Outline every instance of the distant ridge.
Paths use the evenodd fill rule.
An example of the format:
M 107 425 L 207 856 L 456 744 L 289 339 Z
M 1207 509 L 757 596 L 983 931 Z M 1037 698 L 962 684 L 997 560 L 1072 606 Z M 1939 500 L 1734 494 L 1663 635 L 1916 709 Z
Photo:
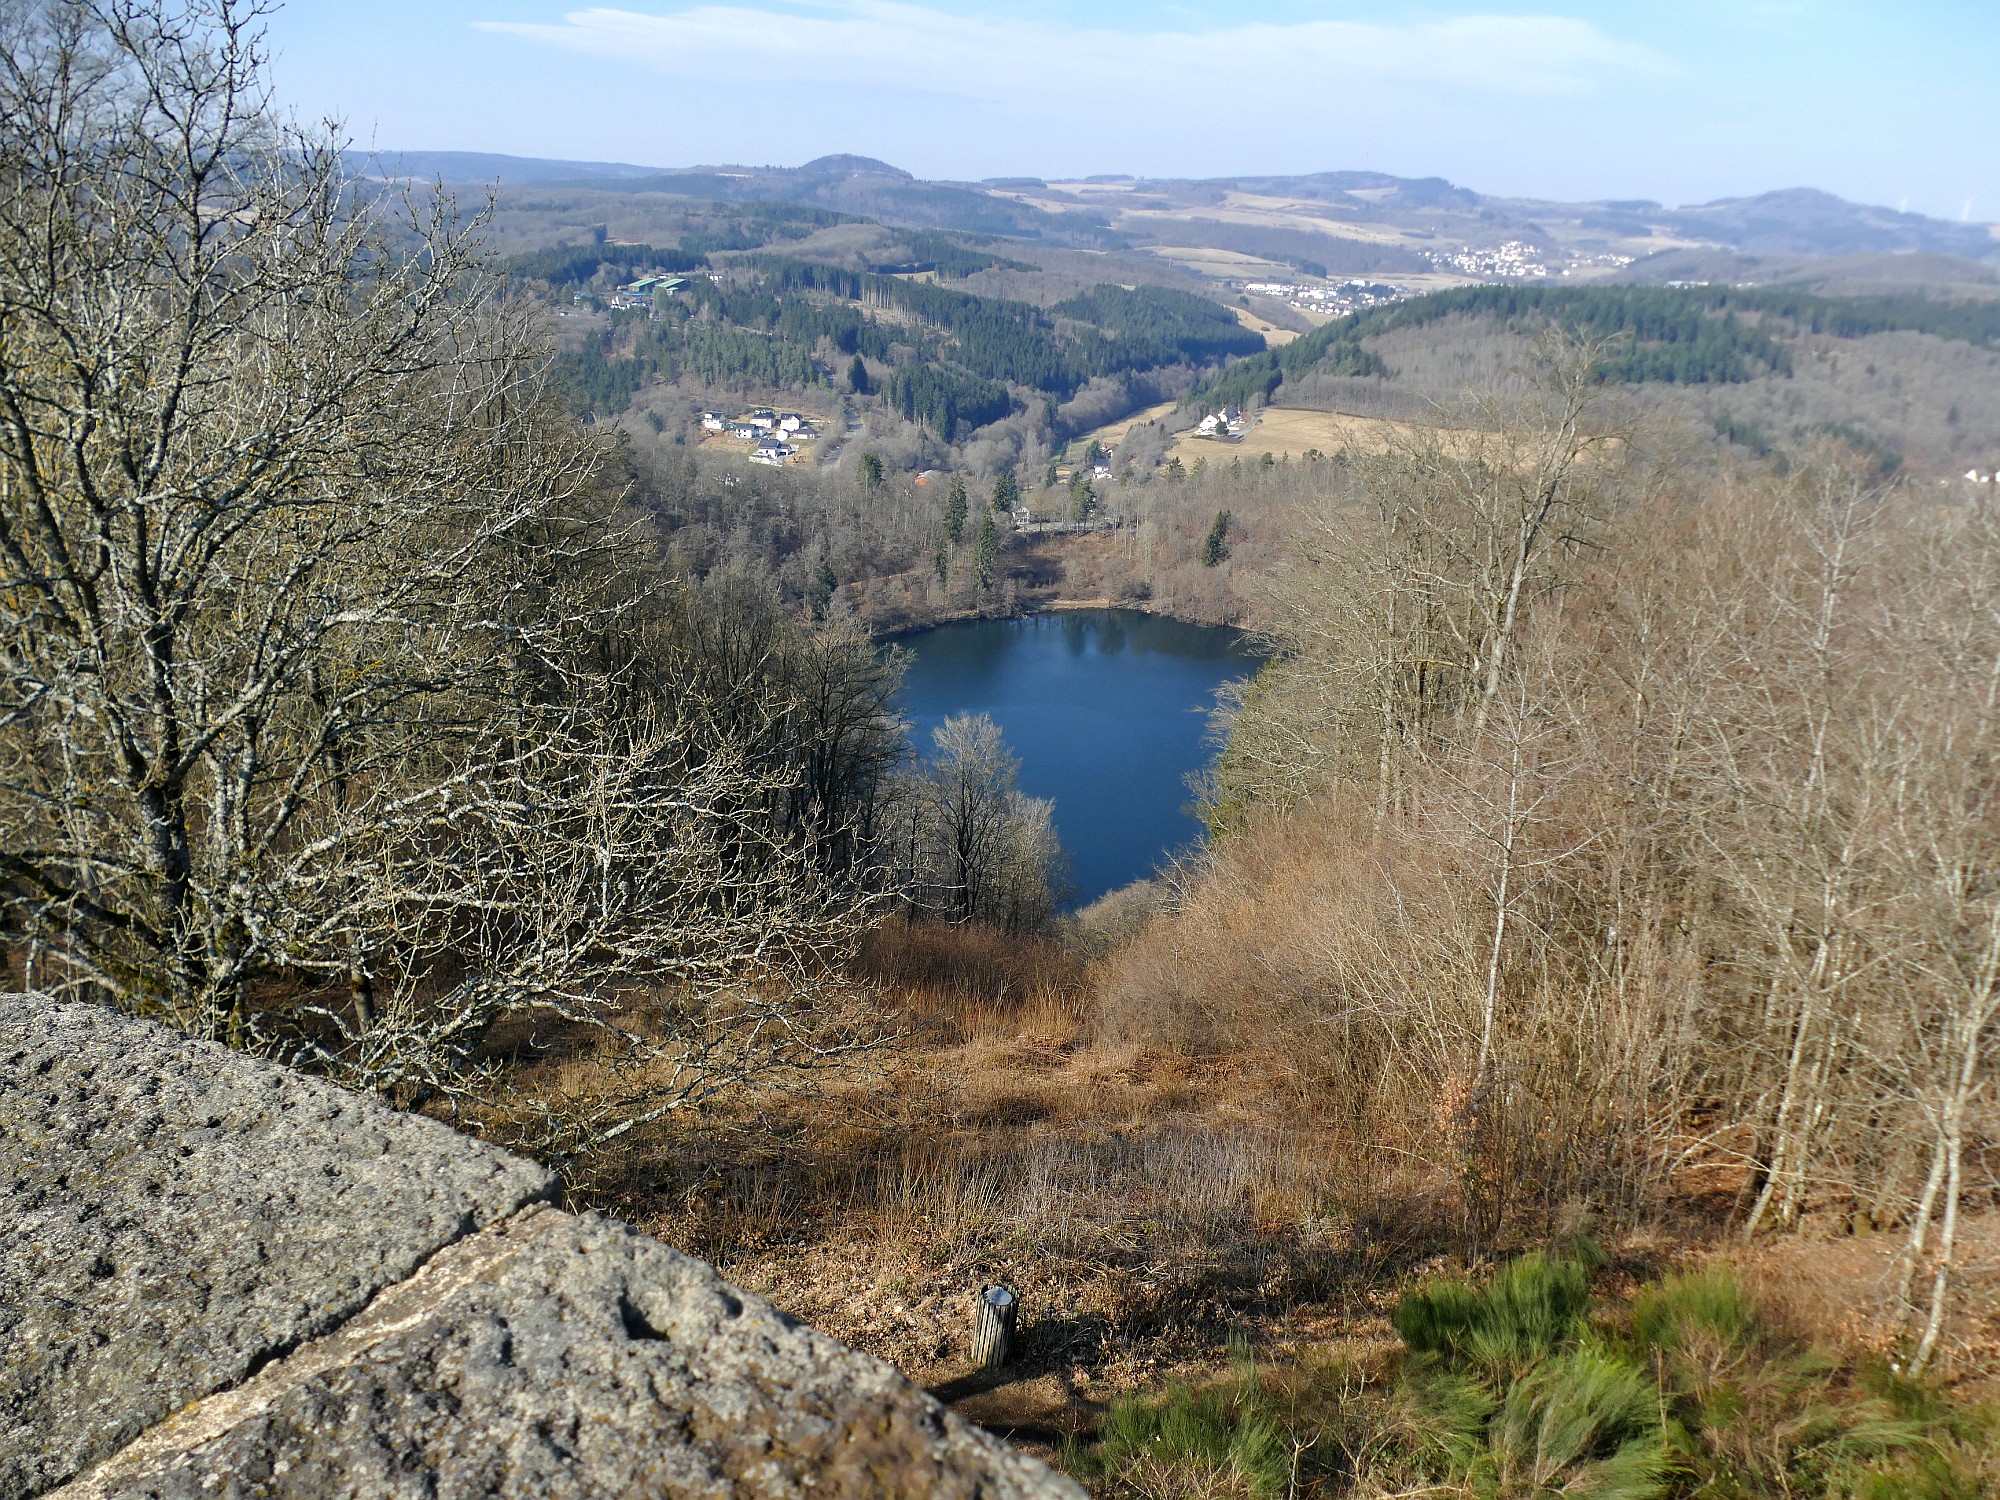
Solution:
M 2000 256 L 2000 246 L 1984 224 L 1958 223 L 1888 208 L 1857 204 L 1818 189 L 1794 188 L 1646 215 L 1650 219 L 1665 219 L 1669 228 L 1760 254 L 1854 255 L 1891 252 L 1926 252 L 1980 258 Z
M 1260 231 L 1255 245 L 1223 233 L 1241 226 L 1204 226 L 1205 243 L 1308 262 L 1336 256 L 1313 248 L 1314 239 L 1342 241 L 1342 224 L 1381 223 L 1448 233 L 1454 219 L 1467 232 L 1499 230 L 1536 245 L 1562 220 L 1572 241 L 1607 235 L 1639 242 L 1630 253 L 1645 259 L 1659 236 L 1747 256 L 1817 258 L 1920 253 L 2000 264 L 2000 240 L 1989 227 L 1852 202 L 1822 190 L 1799 187 L 1672 208 L 1641 198 L 1569 203 L 1485 195 L 1438 177 L 1407 178 L 1369 170 L 1178 179 L 1100 174 L 1067 189 L 1034 177 L 992 178 L 980 183 L 924 180 L 881 159 L 850 153 L 827 154 L 796 167 L 725 165 L 661 168 L 622 163 L 552 160 L 476 152 L 392 151 L 348 154 L 352 169 L 366 176 L 565 187 L 620 193 L 657 193 L 719 201 L 774 201 L 827 208 L 906 227 L 945 228 L 1101 249 L 1145 243 L 1150 230 L 1119 219 L 1122 204 L 1194 214 L 1234 193 L 1302 200 L 1327 221 L 1323 230 Z M 1347 270 L 1394 272 L 1412 252 L 1362 265 L 1360 241 L 1344 241 Z M 1032 193 L 1032 205 L 1008 194 Z
M 344 157 L 349 170 L 361 176 L 400 179 L 411 178 L 464 183 L 500 181 L 515 185 L 539 185 L 585 178 L 599 178 L 611 181 L 651 176 L 662 172 L 662 168 L 622 163 L 556 160 L 467 151 L 393 151 L 369 152 L 349 150 Z
M 849 154 L 836 154 L 819 157 L 797 169 L 800 175 L 835 176 L 883 176 L 909 181 L 915 181 L 913 174 L 874 158 Z

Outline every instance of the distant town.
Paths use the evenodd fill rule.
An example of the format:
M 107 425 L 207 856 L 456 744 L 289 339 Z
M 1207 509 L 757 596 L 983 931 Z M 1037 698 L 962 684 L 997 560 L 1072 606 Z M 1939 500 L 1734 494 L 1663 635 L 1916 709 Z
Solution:
M 1569 252 L 1560 267 L 1552 269 L 1541 248 L 1514 239 L 1494 248 L 1475 248 L 1467 245 L 1452 251 L 1423 251 L 1424 256 L 1438 269 L 1486 279 L 1543 279 L 1552 275 L 1569 276 L 1593 269 L 1618 269 L 1632 264 L 1635 257 L 1613 253 Z
M 747 456 L 750 462 L 772 467 L 781 467 L 802 458 L 804 448 L 819 438 L 821 419 L 800 412 L 783 412 L 760 408 L 732 418 L 716 411 L 703 411 L 700 424 L 704 434 L 751 444 Z
M 1415 294 L 1414 289 L 1393 284 L 1354 280 L 1322 285 L 1282 282 L 1251 282 L 1244 285 L 1245 292 L 1281 301 L 1300 311 L 1329 316 L 1340 316 L 1403 300 Z

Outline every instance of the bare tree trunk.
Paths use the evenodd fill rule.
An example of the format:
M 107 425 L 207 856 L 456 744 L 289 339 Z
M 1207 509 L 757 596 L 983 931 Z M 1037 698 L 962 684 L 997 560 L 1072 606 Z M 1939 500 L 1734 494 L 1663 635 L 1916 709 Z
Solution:
M 1953 1265 L 1962 1179 L 1963 1123 L 1957 1100 L 1946 1108 L 1941 1140 L 1946 1160 L 1946 1179 L 1943 1212 L 1927 1317 L 1924 1328 L 1907 1367 L 1912 1375 L 1924 1373 L 1935 1356 L 1946 1317 Z
M 1497 1010 L 1502 960 L 1506 941 L 1517 843 L 1520 835 L 1520 755 L 1518 740 L 1512 749 L 1505 818 L 1499 851 L 1499 865 L 1493 890 L 1494 918 L 1487 957 L 1482 1010 L 1481 1036 L 1474 1076 L 1475 1095 L 1484 1087 L 1490 1062 Z
M 1828 943 L 1825 934 L 1821 934 L 1795 1021 L 1773 1126 L 1773 1146 L 1762 1189 L 1741 1231 L 1746 1239 L 1755 1235 L 1781 1194 L 1786 1210 L 1780 1214 L 1781 1222 L 1789 1223 L 1798 1188 L 1804 1174 L 1805 1134 L 1798 1127 L 1797 1116 L 1805 1104 L 1806 1057 L 1819 1020 L 1821 989 L 1816 981 L 1823 970 Z

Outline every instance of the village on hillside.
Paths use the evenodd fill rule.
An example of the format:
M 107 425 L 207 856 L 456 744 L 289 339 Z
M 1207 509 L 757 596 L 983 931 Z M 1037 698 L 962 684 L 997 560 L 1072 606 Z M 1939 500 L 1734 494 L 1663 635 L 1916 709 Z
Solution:
M 1400 301 L 1417 294 L 1415 289 L 1393 284 L 1355 280 L 1345 280 L 1325 285 L 1287 282 L 1246 282 L 1243 291 L 1283 302 L 1296 310 L 1329 318 L 1341 316 Z
M 810 414 L 759 408 L 732 418 L 716 411 L 704 411 L 700 417 L 705 442 L 748 444 L 746 455 L 750 462 L 777 468 L 804 459 L 804 450 L 819 438 L 825 419 Z

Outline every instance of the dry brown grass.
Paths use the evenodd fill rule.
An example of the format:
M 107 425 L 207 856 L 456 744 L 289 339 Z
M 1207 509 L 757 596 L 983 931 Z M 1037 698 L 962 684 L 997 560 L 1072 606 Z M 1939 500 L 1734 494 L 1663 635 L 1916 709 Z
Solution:
M 879 990 L 904 1039 L 871 1073 L 848 1076 L 815 1097 L 769 1094 L 661 1127 L 598 1161 L 581 1195 L 702 1256 L 817 1325 L 932 1381 L 957 1375 L 976 1288 L 1002 1280 L 1025 1299 L 1021 1375 L 1056 1375 L 1072 1390 L 1136 1387 L 1162 1369 L 1212 1360 L 1234 1330 L 1294 1343 L 1335 1322 L 1381 1332 L 1379 1298 L 1396 1268 L 1435 1252 L 1442 1222 L 1417 1181 L 1326 1127 L 1278 1082 L 1262 1057 L 1199 1056 L 1137 1031 L 1111 1035 L 1099 1023 L 1096 974 L 1057 943 L 899 920 L 871 936 L 856 975 Z M 526 1087 L 586 1087 L 595 1062 L 548 1059 L 521 1077 Z
M 1762 1237 L 1751 1245 L 1725 1244 L 1717 1256 L 1733 1268 L 1778 1321 L 1820 1347 L 1851 1357 L 1896 1358 L 1900 1353 L 1894 1296 L 1904 1235 L 1894 1231 Z M 1967 1214 L 1961 1224 L 1963 1262 L 1948 1339 L 1939 1372 L 1965 1396 L 1990 1403 L 2000 1401 L 2000 1210 L 1988 1209 Z
M 1492 1241 L 1467 1254 L 1455 1106 L 1446 1089 L 1413 1083 L 1364 1091 L 1364 1061 L 1299 1018 L 1354 975 L 1328 966 L 1330 953 L 1442 951 L 1453 923 L 1447 911 L 1389 921 L 1382 894 L 1419 874 L 1332 811 L 1316 809 L 1278 833 L 1242 841 L 1190 899 L 1093 963 L 1055 942 L 899 920 L 872 934 L 855 969 L 900 1023 L 904 1040 L 872 1075 L 848 1077 L 817 1097 L 769 1096 L 664 1129 L 625 1153 L 599 1186 L 598 1199 L 840 1339 L 885 1358 L 959 1402 L 970 1417 L 1042 1450 L 1092 1430 L 1110 1398 L 1217 1375 L 1239 1336 L 1278 1361 L 1376 1358 L 1395 1341 L 1386 1314 L 1413 1275 L 1497 1253 Z M 1826 1296 L 1828 1283 L 1862 1289 L 1882 1265 L 1851 1263 L 1855 1250 L 1790 1241 L 1731 1256 L 1796 1326 L 1834 1347 L 1878 1347 L 1839 1323 L 1858 1295 Z M 977 1289 L 999 1281 L 1023 1297 L 1022 1340 L 1007 1383 L 996 1390 L 966 1376 L 965 1341 Z M 1620 1265 L 1656 1272 L 1701 1250 L 1704 1227 L 1690 1216 L 1623 1237 Z M 1455 983 L 1441 964 L 1431 970 L 1442 992 Z M 1536 1239 L 1532 1221 L 1513 1236 L 1517 1247 Z

